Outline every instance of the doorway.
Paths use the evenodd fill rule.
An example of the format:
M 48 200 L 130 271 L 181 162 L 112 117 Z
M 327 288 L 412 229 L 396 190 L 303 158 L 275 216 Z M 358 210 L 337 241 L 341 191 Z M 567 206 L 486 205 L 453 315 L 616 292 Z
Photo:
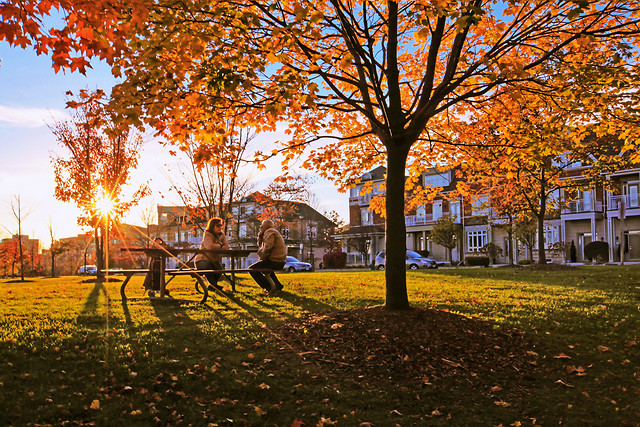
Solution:
M 590 233 L 585 233 L 583 234 L 579 234 L 578 237 L 578 253 L 581 257 L 580 261 L 584 261 L 585 260 L 584 251 L 585 246 L 592 242 L 592 234 Z

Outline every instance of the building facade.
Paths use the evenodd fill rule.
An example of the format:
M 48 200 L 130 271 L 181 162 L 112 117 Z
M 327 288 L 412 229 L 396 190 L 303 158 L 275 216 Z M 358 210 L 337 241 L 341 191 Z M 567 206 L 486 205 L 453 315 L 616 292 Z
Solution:
M 432 201 L 418 206 L 405 214 L 407 249 L 425 253 L 440 263 L 456 263 L 467 257 L 481 255 L 487 244 L 492 243 L 500 248 L 501 253 L 496 259 L 496 263 L 508 263 L 511 248 L 511 259 L 515 262 L 528 259 L 537 259 L 537 241 L 531 250 L 507 232 L 507 220 L 496 216 L 488 196 L 479 195 L 472 201 L 466 200 L 455 191 L 458 181 L 453 170 L 442 171 L 431 169 L 422 173 L 420 183 L 424 188 L 437 187 L 441 189 Z M 640 169 L 628 169 L 606 175 L 604 184 L 595 184 L 588 188 L 579 190 L 559 190 L 557 194 L 562 207 L 559 211 L 546 217 L 544 223 L 544 241 L 546 258 L 557 263 L 570 262 L 569 247 L 573 244 L 576 249 L 576 262 L 583 262 L 587 260 L 584 253 L 585 246 L 595 240 L 607 242 L 609 247 L 609 260 L 620 261 L 619 250 L 622 241 L 625 261 L 640 261 Z M 370 266 L 377 253 L 384 249 L 384 219 L 371 210 L 371 200 L 377 196 L 384 196 L 383 186 L 386 172 L 385 167 L 378 167 L 363 175 L 360 182 L 351 189 L 350 200 L 350 223 L 339 236 L 348 254 L 348 266 Z M 436 221 L 447 214 L 460 226 L 462 240 L 452 252 L 452 259 L 448 259 L 448 250 L 432 241 L 431 234 Z M 565 180 L 584 179 L 585 168 L 576 167 L 566 172 Z M 358 243 L 356 237 L 366 241 Z
M 315 268 L 319 268 L 327 243 L 327 238 L 334 233 L 336 224 L 307 204 L 299 202 L 275 200 L 256 192 L 232 204 L 231 217 L 226 220 L 226 233 L 230 246 L 237 249 L 247 249 L 257 251 L 257 236 L 262 220 L 271 219 L 284 238 L 288 254 L 302 261 L 311 263 Z M 207 221 L 191 219 L 186 208 L 177 206 L 158 206 L 158 224 L 154 231 L 154 237 L 161 237 L 170 247 L 199 247 Z M 257 254 L 253 253 L 247 258 L 239 260 L 241 269 L 258 260 Z M 173 268 L 180 262 L 176 260 L 169 260 L 169 267 Z M 187 262 L 189 257 L 183 257 L 182 262 Z

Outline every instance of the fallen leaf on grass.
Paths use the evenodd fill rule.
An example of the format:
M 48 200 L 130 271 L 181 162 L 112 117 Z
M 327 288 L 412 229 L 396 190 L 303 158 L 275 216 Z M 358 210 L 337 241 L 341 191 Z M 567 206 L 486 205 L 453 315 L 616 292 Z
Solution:
M 511 406 L 511 404 L 507 402 L 503 401 L 495 401 L 494 404 L 501 407 L 507 407 Z
M 340 328 L 344 326 L 342 323 L 335 323 L 331 325 L 331 329 L 336 329 Z
M 582 376 L 585 375 L 585 369 L 581 366 L 576 367 L 571 365 L 569 365 L 565 367 L 566 371 L 570 374 L 573 373 L 577 373 L 578 376 Z
M 492 392 L 497 392 L 502 390 L 502 387 L 498 386 L 493 386 L 491 389 Z
M 93 400 L 90 406 L 90 408 L 95 410 L 100 409 L 100 402 L 97 400 Z
M 558 380 L 555 382 L 566 387 L 570 388 L 574 388 L 574 386 L 564 382 L 563 380 Z
M 258 386 L 262 389 L 270 389 L 270 386 L 264 383 L 263 383 Z
M 559 353 L 561 354 L 554 356 L 554 359 L 571 359 L 571 357 L 563 353 Z
M 599 351 L 604 352 L 610 351 L 610 348 L 600 345 L 598 345 L 597 348 Z
M 461 367 L 461 365 L 460 364 L 449 360 L 444 358 L 441 358 L 441 360 L 450 365 L 453 367 Z

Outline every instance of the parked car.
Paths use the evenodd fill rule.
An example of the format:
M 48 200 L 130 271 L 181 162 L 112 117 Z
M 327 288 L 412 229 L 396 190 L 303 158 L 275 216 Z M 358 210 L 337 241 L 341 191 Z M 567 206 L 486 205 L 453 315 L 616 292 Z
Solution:
M 93 265 L 85 265 L 80 267 L 79 268 L 77 274 L 80 275 L 97 275 L 97 266 Z
M 312 266 L 311 264 L 299 261 L 297 258 L 291 256 L 287 256 L 285 265 L 283 269 L 289 272 L 304 271 L 312 271 Z
M 406 268 L 409 269 L 432 268 L 438 268 L 438 265 L 436 261 L 430 258 L 425 257 L 414 251 L 408 250 L 406 252 Z M 385 266 L 385 251 L 381 251 L 376 257 L 375 261 L 375 265 L 378 270 L 384 270 Z

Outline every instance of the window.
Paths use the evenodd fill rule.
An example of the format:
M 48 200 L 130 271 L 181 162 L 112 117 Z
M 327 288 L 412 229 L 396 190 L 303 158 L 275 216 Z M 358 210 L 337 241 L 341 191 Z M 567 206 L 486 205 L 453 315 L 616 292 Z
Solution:
M 480 250 L 483 246 L 487 244 L 487 230 L 481 231 L 471 231 L 467 232 L 467 241 L 468 251 L 476 252 Z
M 282 236 L 284 239 L 288 239 L 289 237 L 289 227 L 285 226 L 283 226 L 281 232 Z
M 459 202 L 455 202 L 450 204 L 450 214 L 454 220 L 454 221 L 459 223 L 461 219 L 460 204 Z
M 423 175 L 423 185 L 426 187 L 447 187 L 450 183 L 449 172 L 442 174 Z
M 307 226 L 307 233 L 308 239 L 312 240 L 316 238 L 316 227 L 314 226 L 309 226 L 311 225 Z
M 639 203 L 638 192 L 640 183 L 636 182 L 630 182 L 625 185 L 625 194 L 627 195 L 628 207 L 638 207 Z
M 544 228 L 545 248 L 550 248 L 556 243 L 560 242 L 560 226 L 545 226 Z
M 436 221 L 443 215 L 443 210 L 442 201 L 435 201 L 433 204 L 433 220 Z
M 591 211 L 592 209 L 592 195 L 590 191 L 579 190 L 580 206 L 580 211 Z
M 364 225 L 373 225 L 373 216 L 372 212 L 367 209 L 362 209 L 361 212 L 361 224 Z
M 239 230 L 238 234 L 240 238 L 244 238 L 247 237 L 247 226 L 246 224 L 242 224 L 239 226 Z
M 472 215 L 477 216 L 484 216 L 488 215 L 489 211 L 489 201 L 487 195 L 483 195 L 474 200 L 472 204 Z

